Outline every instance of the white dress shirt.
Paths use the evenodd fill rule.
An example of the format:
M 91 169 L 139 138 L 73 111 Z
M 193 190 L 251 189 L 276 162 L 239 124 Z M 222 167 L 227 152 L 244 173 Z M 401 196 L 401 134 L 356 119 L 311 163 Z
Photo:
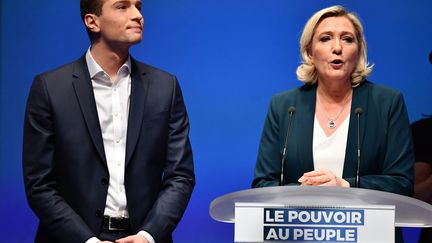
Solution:
M 93 58 L 89 49 L 86 54 L 86 60 L 93 88 L 97 108 L 97 112 L 101 129 L 106 159 L 110 177 L 104 214 L 113 217 L 129 217 L 127 206 L 127 202 L 124 184 L 126 143 L 127 129 L 129 108 L 131 87 L 131 62 L 129 56 L 127 60 L 119 69 L 115 80 L 111 80 L 110 76 L 97 64 Z M 139 234 L 144 236 L 150 243 L 155 242 L 151 235 L 147 232 L 141 230 Z M 88 239 L 87 243 L 91 243 L 100 241 L 95 237 Z
M 342 178 L 344 165 L 349 123 L 350 115 L 348 115 L 345 119 L 339 126 L 333 134 L 328 137 L 327 136 L 324 131 L 321 127 L 315 115 L 313 138 L 313 152 L 314 170 L 324 169 L 329 170 L 337 177 Z

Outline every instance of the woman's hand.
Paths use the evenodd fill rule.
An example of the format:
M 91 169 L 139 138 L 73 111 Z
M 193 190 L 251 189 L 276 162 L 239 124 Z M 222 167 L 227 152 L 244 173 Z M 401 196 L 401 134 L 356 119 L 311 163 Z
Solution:
M 349 183 L 345 180 L 334 175 L 332 172 L 328 170 L 321 169 L 319 170 L 311 171 L 303 174 L 303 176 L 297 181 L 303 186 L 333 186 L 346 187 L 346 188 L 350 187 Z

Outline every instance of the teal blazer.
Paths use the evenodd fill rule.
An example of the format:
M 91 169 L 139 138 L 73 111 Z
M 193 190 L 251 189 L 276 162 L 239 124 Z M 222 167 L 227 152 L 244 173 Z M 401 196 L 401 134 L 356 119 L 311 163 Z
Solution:
M 360 187 L 411 196 L 413 192 L 413 170 L 414 156 L 412 139 L 406 107 L 401 92 L 366 81 L 353 90 L 353 94 L 347 144 L 346 148 L 340 147 L 346 151 L 343 173 L 343 178 L 349 182 L 351 187 L 354 187 L 357 167 L 357 120 L 354 110 L 359 107 L 364 110 L 360 118 L 360 144 L 361 154 L 360 177 Z M 317 85 L 302 85 L 304 86 L 275 95 L 272 99 L 265 122 L 258 153 L 252 187 L 278 186 L 280 178 L 282 151 L 286 132 L 288 125 L 288 107 L 294 106 L 296 111 L 293 117 L 291 130 L 288 140 L 285 165 L 285 180 L 287 184 L 298 185 L 297 180 L 306 172 L 314 170 L 312 145 Z

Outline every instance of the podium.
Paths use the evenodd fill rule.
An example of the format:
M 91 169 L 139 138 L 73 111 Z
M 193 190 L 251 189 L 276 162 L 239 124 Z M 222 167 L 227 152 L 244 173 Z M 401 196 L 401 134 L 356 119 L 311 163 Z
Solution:
M 371 242 L 394 242 L 394 227 L 432 227 L 432 206 L 422 201 L 409 197 L 387 192 L 357 188 L 321 187 L 285 186 L 281 187 L 270 187 L 251 189 L 230 193 L 213 200 L 210 205 L 210 216 L 217 221 L 228 223 L 235 223 L 235 229 L 234 236 L 235 242 Z

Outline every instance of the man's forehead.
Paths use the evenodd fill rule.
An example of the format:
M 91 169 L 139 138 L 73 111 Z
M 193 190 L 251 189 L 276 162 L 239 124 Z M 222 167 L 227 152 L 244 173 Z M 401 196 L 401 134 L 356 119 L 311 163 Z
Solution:
M 101 0 L 102 2 L 102 4 L 110 3 L 111 4 L 120 3 L 124 2 L 125 3 L 130 3 L 135 4 L 137 3 L 142 4 L 142 1 L 140 0 Z

